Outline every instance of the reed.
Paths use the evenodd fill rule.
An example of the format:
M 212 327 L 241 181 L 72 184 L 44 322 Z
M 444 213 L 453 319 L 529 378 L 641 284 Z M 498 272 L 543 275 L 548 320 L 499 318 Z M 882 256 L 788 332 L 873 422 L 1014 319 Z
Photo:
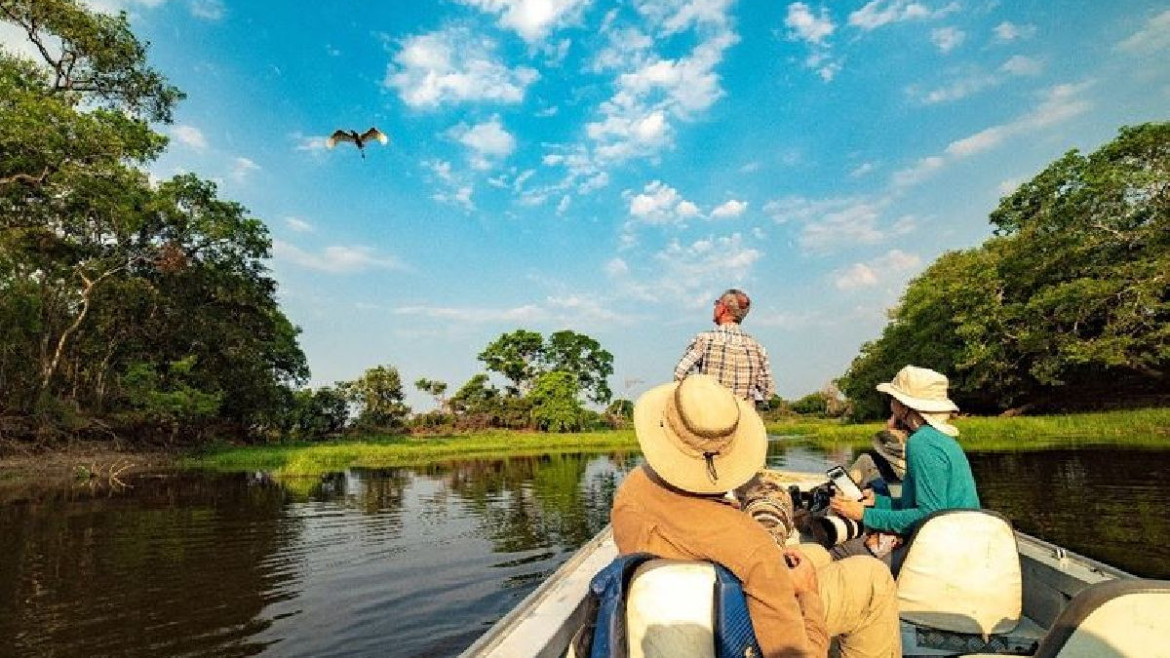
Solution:
M 180 460 L 180 467 L 223 472 L 260 470 L 287 477 L 312 476 L 353 467 L 373 468 L 415 466 L 448 460 L 473 458 L 482 459 L 574 453 L 597 453 L 638 449 L 632 429 L 574 434 L 551 434 L 499 432 L 420 437 L 394 436 L 368 436 L 321 443 L 296 443 L 246 447 L 222 446 Z
M 1145 448 L 1170 448 L 1170 408 L 1132 410 L 1029 417 L 960 417 L 953 422 L 960 430 L 960 442 L 966 449 L 986 451 L 1033 450 L 1094 445 L 1108 445 Z M 797 437 L 803 442 L 822 447 L 846 445 L 858 447 L 868 445 L 873 434 L 882 427 L 884 423 L 847 424 L 834 420 L 777 421 L 768 424 L 768 433 Z

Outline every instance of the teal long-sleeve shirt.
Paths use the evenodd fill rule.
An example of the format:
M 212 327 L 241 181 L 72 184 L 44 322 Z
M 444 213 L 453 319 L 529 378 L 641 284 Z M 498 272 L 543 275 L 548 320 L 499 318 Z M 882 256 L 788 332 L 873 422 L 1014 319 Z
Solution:
M 925 424 L 907 439 L 905 455 L 907 465 L 900 498 L 893 498 L 879 495 L 875 497 L 875 506 L 864 510 L 863 523 L 867 529 L 907 534 L 915 523 L 935 511 L 947 509 L 979 509 L 980 503 L 969 463 L 962 449 L 954 439 Z

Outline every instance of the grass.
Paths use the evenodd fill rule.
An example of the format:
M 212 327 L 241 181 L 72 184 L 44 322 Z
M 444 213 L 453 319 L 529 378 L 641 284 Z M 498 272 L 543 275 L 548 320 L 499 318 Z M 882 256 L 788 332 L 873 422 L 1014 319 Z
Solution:
M 499 459 L 508 457 L 638 450 L 632 429 L 575 434 L 552 434 L 495 432 L 427 437 L 373 436 L 326 442 L 241 447 L 219 446 L 179 461 L 182 467 L 223 472 L 261 470 L 285 477 L 313 476 L 354 467 L 368 468 L 418 466 L 435 462 L 464 459 Z M 956 419 L 962 445 L 969 450 L 990 451 L 1034 450 L 1102 444 L 1141 447 L 1170 448 L 1170 408 L 1083 414 L 1017 418 L 973 417 Z M 801 437 L 800 442 L 826 448 L 847 445 L 857 447 L 868 446 L 872 436 L 884 423 L 844 424 L 836 420 L 799 419 L 768 422 L 769 434 Z
M 960 441 L 966 449 L 985 451 L 1034 450 L 1091 445 L 1109 445 L 1160 448 L 1170 448 L 1170 408 L 1162 408 L 1048 416 L 1003 418 L 997 417 L 968 417 L 955 419 L 954 423 L 960 430 Z M 882 427 L 884 423 L 844 424 L 834 420 L 799 419 L 794 421 L 768 422 L 768 433 L 799 436 L 812 445 L 828 447 L 845 444 L 858 447 L 868 445 L 873 434 Z
M 574 434 L 550 434 L 499 432 L 427 437 L 371 436 L 324 443 L 310 443 L 239 447 L 218 447 L 179 461 L 182 467 L 224 472 L 254 470 L 264 470 L 279 476 L 311 476 L 352 467 L 372 468 L 413 466 L 453 459 L 485 459 L 571 453 L 600 453 L 622 450 L 638 450 L 632 429 Z

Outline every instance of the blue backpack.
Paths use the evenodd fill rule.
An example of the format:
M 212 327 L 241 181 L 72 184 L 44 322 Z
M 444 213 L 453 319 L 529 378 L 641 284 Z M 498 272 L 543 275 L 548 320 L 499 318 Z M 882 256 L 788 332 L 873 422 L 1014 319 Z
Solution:
M 638 565 L 657 557 L 646 553 L 636 553 L 618 557 L 592 579 L 588 596 L 585 625 L 576 640 L 575 655 L 582 658 L 623 658 L 627 657 L 626 608 L 626 593 L 631 579 Z M 717 658 L 748 658 L 762 655 L 758 644 L 747 608 L 741 582 L 725 567 L 715 564 L 716 578 L 714 589 L 714 630 Z

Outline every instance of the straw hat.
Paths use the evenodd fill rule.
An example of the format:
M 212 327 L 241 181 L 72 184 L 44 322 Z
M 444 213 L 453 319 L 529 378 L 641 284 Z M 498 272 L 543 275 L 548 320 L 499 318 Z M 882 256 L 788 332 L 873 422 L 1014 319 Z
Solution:
M 737 397 L 709 375 L 692 375 L 679 382 L 657 386 L 641 396 L 634 408 L 634 423 L 637 439 L 649 466 L 670 485 L 687 492 L 705 494 L 725 493 L 746 483 L 765 463 L 767 440 L 763 421 L 748 402 Z
M 953 413 L 958 411 L 958 406 L 948 398 L 947 391 L 949 383 L 946 376 L 933 370 L 907 365 L 898 372 L 890 382 L 878 384 L 876 390 L 890 395 L 906 406 L 920 413 L 925 421 L 940 431 L 951 436 L 957 436 L 959 432 L 957 428 L 947 422 Z
M 899 478 L 903 478 L 906 470 L 905 453 L 905 437 L 898 431 L 883 428 L 872 436 L 873 450 L 888 462 L 890 466 Z

